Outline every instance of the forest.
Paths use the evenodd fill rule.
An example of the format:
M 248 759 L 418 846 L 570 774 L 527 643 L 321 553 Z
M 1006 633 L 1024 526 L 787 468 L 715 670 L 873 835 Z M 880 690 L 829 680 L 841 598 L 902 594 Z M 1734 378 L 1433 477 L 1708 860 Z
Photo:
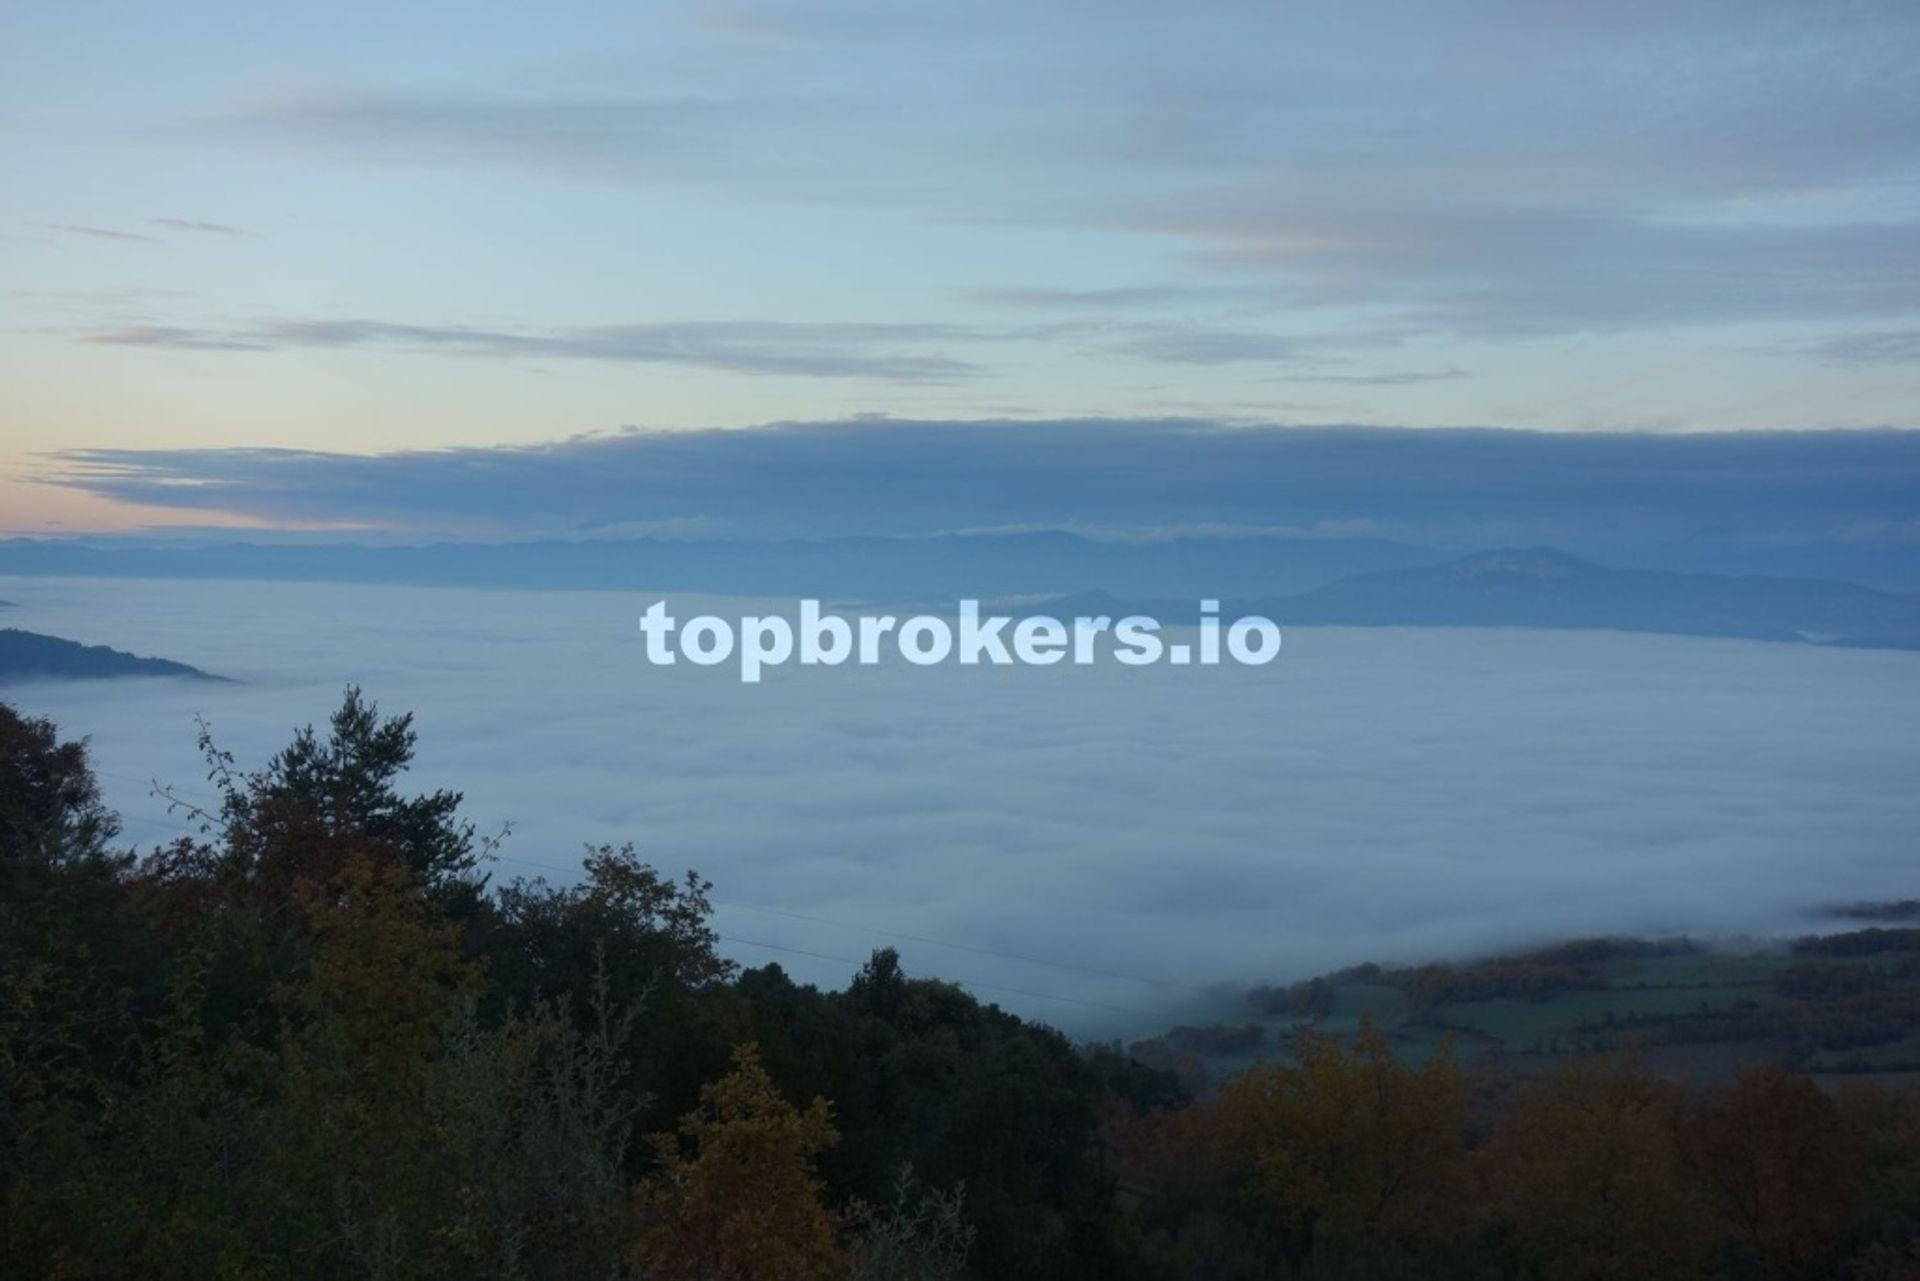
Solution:
M 1286 1034 L 1189 1027 L 1140 1051 L 1074 1042 L 879 952 L 839 991 L 794 983 L 777 964 L 744 969 L 719 952 L 706 880 L 656 867 L 626 844 L 589 850 L 576 883 L 492 879 L 489 842 L 462 816 L 460 794 L 407 790 L 415 727 L 350 689 L 333 716 L 263 763 L 240 763 L 202 734 L 217 805 L 190 813 L 201 834 L 143 852 L 125 848 L 81 740 L 0 703 L 0 1276 L 26 1278 L 655 1278 L 665 1281 L 1456 1279 L 1891 1281 L 1920 1277 L 1920 1100 L 1905 1082 L 1864 1072 L 1837 1084 L 1789 1055 L 1704 1081 L 1649 1066 L 1613 1025 L 1560 1054 L 1464 1053 L 1440 1014 L 1463 1003 L 1605 989 L 1613 952 L 1574 947 L 1514 963 L 1365 976 L 1436 1030 L 1431 1045 L 1398 1037 L 1366 1015 L 1334 1027 L 1338 982 L 1255 989 L 1252 1006 L 1292 1021 Z M 1765 981 L 1783 1002 L 1847 1001 L 1851 1027 L 1873 1024 L 1912 971 L 1920 933 L 1877 926 L 1805 946 Z M 1169 1043 L 1244 1056 L 1231 1073 L 1183 1072 Z

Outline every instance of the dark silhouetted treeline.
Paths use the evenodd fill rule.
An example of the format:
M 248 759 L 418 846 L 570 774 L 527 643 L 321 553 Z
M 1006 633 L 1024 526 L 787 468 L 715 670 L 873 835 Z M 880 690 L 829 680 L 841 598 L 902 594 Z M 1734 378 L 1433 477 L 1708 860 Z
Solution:
M 1235 1281 L 1259 1278 L 1908 1278 L 1920 1276 L 1920 1104 L 1885 1088 L 1830 1095 L 1786 1069 L 1753 1070 L 1722 1089 L 1693 1093 L 1615 1060 L 1569 1060 L 1553 1076 L 1521 1082 L 1441 1056 L 1410 1064 L 1370 1029 L 1345 1040 L 1310 1035 L 1196 1103 L 1172 1073 L 1014 1017 L 946 983 L 911 977 L 883 950 L 838 993 L 795 984 L 776 965 L 742 971 L 717 953 L 705 881 L 664 875 L 621 846 L 592 850 L 577 884 L 487 883 L 485 844 L 459 815 L 459 795 L 404 791 L 415 733 L 351 691 L 334 718 L 255 770 L 204 744 L 220 803 L 196 817 L 204 832 L 138 857 L 122 850 L 80 745 L 0 704 L 0 1276 L 42 1278 L 658 1278 L 664 1281 L 932 1281 L 937 1278 Z M 1867 1000 L 1878 990 L 1809 956 L 1782 983 Z M 1265 1053 L 1258 1028 L 1184 1028 L 1173 1041 Z M 1532 976 L 1487 970 L 1463 980 L 1479 988 L 1532 987 Z M 1584 982 L 1587 957 L 1543 961 L 1557 981 Z M 1312 1011 L 1327 994 L 1305 986 L 1269 999 Z

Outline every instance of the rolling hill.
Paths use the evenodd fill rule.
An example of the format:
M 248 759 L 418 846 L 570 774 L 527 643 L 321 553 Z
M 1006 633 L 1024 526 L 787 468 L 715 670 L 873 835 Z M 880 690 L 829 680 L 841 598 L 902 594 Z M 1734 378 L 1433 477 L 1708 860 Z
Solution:
M 1464 1062 L 1496 1060 L 1523 1074 L 1545 1071 L 1564 1057 L 1630 1053 L 1655 1071 L 1695 1083 L 1723 1082 L 1744 1067 L 1781 1060 L 1830 1082 L 1920 1080 L 1920 977 L 1912 960 L 1920 929 L 1877 926 L 1833 934 L 1712 946 L 1683 939 L 1598 938 L 1458 963 L 1396 968 L 1366 964 L 1289 985 L 1265 985 L 1188 1010 L 1188 1021 L 1131 1047 L 1142 1060 L 1175 1069 L 1197 1086 L 1220 1081 L 1263 1059 L 1288 1059 L 1303 1032 L 1350 1039 L 1366 1023 L 1387 1037 L 1399 1055 L 1416 1061 L 1442 1049 Z

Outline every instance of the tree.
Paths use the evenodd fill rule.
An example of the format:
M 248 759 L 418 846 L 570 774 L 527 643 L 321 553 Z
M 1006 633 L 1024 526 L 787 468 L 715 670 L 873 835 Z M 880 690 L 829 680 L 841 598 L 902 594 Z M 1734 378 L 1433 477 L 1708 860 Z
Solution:
M 1679 1281 L 1707 1274 L 1713 1235 L 1705 1207 L 1694 1193 L 1683 1164 L 1679 1128 L 1682 1099 L 1678 1091 L 1634 1066 L 1568 1059 L 1552 1079 L 1526 1093 L 1478 1158 L 1494 1213 L 1510 1227 L 1545 1281 Z
M 29 1272 L 59 1246 L 57 1235 L 40 1230 L 59 1218 L 65 1175 L 110 1101 L 114 1070 L 137 1041 L 142 997 L 148 994 L 153 970 L 143 924 L 129 911 L 121 879 L 131 860 L 109 849 L 119 824 L 101 803 L 84 742 L 62 742 L 50 720 L 25 717 L 0 703 L 0 1236 Z
M 123 915 L 119 879 L 132 861 L 107 849 L 119 829 L 117 819 L 102 806 L 84 742 L 61 742 L 51 721 L 21 717 L 12 707 L 0 703 L 0 998 L 0 1079 L 62 1062 L 75 1067 L 75 1056 L 102 1050 L 101 1038 L 125 1031 L 113 1008 L 121 1003 L 114 989 L 125 976 L 129 923 Z
M 838 1276 L 844 1263 L 834 1240 L 833 1224 L 821 1201 L 824 1184 L 813 1173 L 813 1159 L 837 1139 L 827 1102 L 817 1097 L 803 1112 L 784 1100 L 762 1065 L 753 1045 L 735 1048 L 732 1073 L 702 1090 L 702 1105 L 683 1118 L 676 1132 L 651 1136 L 661 1167 L 641 1188 L 641 1234 L 631 1256 L 644 1275 L 683 1281 L 825 1281 Z
M 57 727 L 48 719 L 23 717 L 12 707 L 0 702 L 0 854 L 9 887 L 33 869 L 66 866 L 105 856 L 107 846 L 119 831 L 118 819 L 102 805 L 84 741 L 59 742 Z
M 1911 1090 L 1865 1086 L 1849 1089 L 1839 1096 L 1838 1105 L 1862 1173 L 1867 1200 L 1876 1207 L 1920 1224 L 1920 1097 Z
M 1693 1119 L 1688 1134 L 1690 1155 L 1724 1222 L 1740 1239 L 1777 1268 L 1792 1272 L 1813 1262 L 1853 1216 L 1859 1202 L 1858 1168 L 1837 1105 L 1806 1076 L 1772 1065 L 1744 1071 L 1733 1085 L 1708 1101 Z
M 302 981 L 286 987 L 283 1000 L 299 1016 L 296 1022 L 312 1049 L 324 1037 L 326 1052 L 348 1068 L 379 1080 L 384 1091 L 414 1084 L 409 1076 L 429 1062 L 457 998 L 476 992 L 481 976 L 476 966 L 461 955 L 459 928 L 436 913 L 405 868 L 354 856 L 328 885 L 306 887 L 303 899 L 315 955 Z
M 920 1189 L 910 1165 L 903 1166 L 897 1175 L 891 1203 L 878 1209 L 856 1201 L 847 1217 L 856 1236 L 850 1248 L 845 1281 L 951 1281 L 962 1274 L 977 1231 L 964 1217 L 964 1186 L 948 1192 Z
M 667 1126 L 698 1099 L 700 1088 L 727 1070 L 730 1046 L 753 1038 L 745 1028 L 711 1008 L 730 1004 L 718 989 L 734 968 L 716 949 L 707 884 L 691 871 L 678 881 L 641 862 L 631 846 L 600 846 L 588 850 L 583 880 L 560 888 L 539 880 L 517 879 L 499 890 L 485 911 L 474 914 L 467 932 L 470 948 L 487 963 L 490 1009 L 539 1001 L 564 1002 L 604 979 L 615 1007 L 645 1007 L 621 1052 L 633 1065 L 636 1085 L 648 1094 L 652 1113 L 641 1122 L 648 1128 Z M 579 1016 L 584 1008 L 574 1001 L 568 1006 Z
M 907 999 L 908 992 L 907 981 L 897 949 L 888 947 L 874 950 L 869 960 L 855 975 L 848 988 L 848 1002 L 856 1010 L 885 1022 L 897 1019 Z
M 1252 1195 L 1284 1233 L 1287 1253 L 1297 1261 L 1325 1242 L 1348 1244 L 1376 1238 L 1419 1238 L 1449 1227 L 1465 1201 L 1461 1138 L 1466 1122 L 1465 1080 L 1444 1046 L 1417 1068 L 1398 1063 L 1384 1037 L 1364 1023 L 1350 1049 L 1330 1036 L 1311 1034 L 1299 1038 L 1296 1065 L 1251 1070 L 1222 1088 L 1219 1104 L 1228 1132 L 1244 1143 L 1254 1171 Z
M 301 879 L 325 882 L 350 855 L 380 855 L 400 861 L 429 893 L 450 903 L 473 905 L 482 891 L 473 825 L 457 817 L 462 795 L 446 789 L 411 797 L 400 794 L 396 781 L 411 765 L 417 739 L 410 714 L 383 718 L 356 686 L 348 686 L 323 740 L 311 725 L 296 732 L 293 742 L 256 773 L 240 773 L 203 726 L 201 741 L 211 778 L 223 793 L 220 813 L 228 854 L 243 874 L 277 883 Z

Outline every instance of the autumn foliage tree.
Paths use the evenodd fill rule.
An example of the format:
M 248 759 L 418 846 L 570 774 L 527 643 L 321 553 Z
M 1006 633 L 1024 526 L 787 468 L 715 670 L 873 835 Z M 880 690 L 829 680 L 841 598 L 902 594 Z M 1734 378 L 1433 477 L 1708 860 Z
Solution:
M 1256 1194 L 1274 1217 L 1288 1226 L 1294 1254 L 1303 1255 L 1321 1239 L 1350 1240 L 1366 1236 L 1411 1237 L 1440 1231 L 1457 1219 L 1465 1183 L 1461 1136 L 1465 1127 L 1467 1094 L 1463 1074 L 1443 1050 L 1416 1067 L 1397 1061 L 1386 1039 L 1366 1025 L 1348 1046 L 1330 1037 L 1309 1035 L 1300 1042 L 1297 1065 L 1250 1071 L 1223 1088 L 1220 1104 L 1250 1145 L 1256 1176 Z
M 1688 1129 L 1689 1154 L 1720 1218 L 1738 1239 L 1777 1269 L 1788 1272 L 1806 1267 L 1819 1257 L 1859 1208 L 1859 1166 L 1837 1104 L 1805 1076 L 1774 1065 L 1750 1070 L 1701 1106 Z
M 1143 1193 L 1142 1220 L 1153 1230 L 1168 1269 L 1177 1275 L 1260 1278 L 1393 1256 L 1403 1265 L 1405 1251 L 1447 1236 L 1467 1221 L 1469 1199 L 1464 1143 L 1468 1095 L 1465 1077 L 1444 1048 L 1418 1064 L 1403 1063 L 1369 1023 L 1350 1042 L 1315 1033 L 1297 1037 L 1292 1060 L 1256 1067 L 1224 1083 L 1215 1099 L 1192 1109 L 1158 1111 L 1107 1127 L 1123 1179 Z
M 701 1106 L 683 1117 L 677 1131 L 651 1136 L 661 1167 L 640 1190 L 641 1234 L 631 1256 L 642 1275 L 684 1281 L 830 1281 L 844 1266 L 812 1160 L 837 1140 L 828 1104 L 818 1097 L 805 1109 L 794 1108 L 780 1093 L 750 1044 L 735 1049 L 732 1073 L 702 1090 Z
M 1493 1213 L 1514 1231 L 1527 1258 L 1544 1281 L 1682 1281 L 1709 1273 L 1713 1235 L 1705 1204 L 1689 1181 L 1682 1154 L 1680 1129 L 1685 1096 L 1679 1089 L 1630 1064 L 1571 1060 L 1551 1078 L 1527 1090 L 1477 1158 Z

